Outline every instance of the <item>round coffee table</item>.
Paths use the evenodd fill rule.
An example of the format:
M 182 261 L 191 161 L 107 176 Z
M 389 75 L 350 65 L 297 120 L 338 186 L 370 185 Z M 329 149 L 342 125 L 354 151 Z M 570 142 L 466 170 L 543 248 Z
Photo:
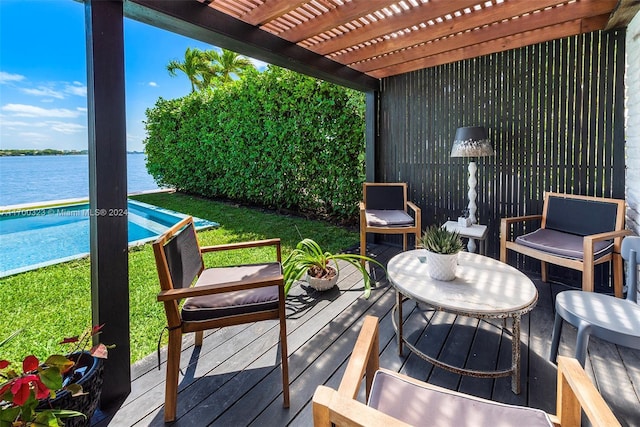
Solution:
M 390 260 L 387 267 L 388 276 L 396 291 L 396 301 L 393 320 L 398 340 L 398 350 L 401 355 L 403 344 L 407 346 L 411 351 L 434 365 L 460 374 L 490 378 L 508 376 L 512 376 L 512 392 L 520 394 L 520 317 L 532 310 L 537 302 L 538 295 L 537 290 L 531 280 L 518 270 L 506 264 L 488 257 L 466 252 L 459 253 L 456 277 L 453 281 L 440 281 L 432 279 L 427 273 L 425 261 L 425 250 L 412 250 L 397 255 Z M 453 366 L 438 360 L 423 353 L 403 337 L 402 304 L 407 298 L 428 306 L 436 310 L 481 319 L 512 319 L 512 328 L 509 332 L 512 338 L 512 368 L 493 371 L 478 371 Z M 506 321 L 502 328 L 506 330 Z

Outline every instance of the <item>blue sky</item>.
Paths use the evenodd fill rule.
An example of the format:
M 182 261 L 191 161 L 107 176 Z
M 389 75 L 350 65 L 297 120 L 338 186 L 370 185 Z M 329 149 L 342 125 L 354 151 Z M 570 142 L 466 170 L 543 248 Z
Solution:
M 84 4 L 71 0 L 0 0 L 0 149 L 43 149 L 80 150 L 87 149 L 86 53 L 85 49 Z M 127 147 L 128 151 L 143 151 L 145 109 L 152 107 L 159 97 L 169 99 L 184 96 L 190 92 L 189 82 L 182 73 L 172 78 L 165 69 L 170 60 L 182 59 L 187 46 L 211 50 L 213 46 L 125 18 L 124 32 L 125 48 Z M 265 65 L 256 61 L 258 67 Z

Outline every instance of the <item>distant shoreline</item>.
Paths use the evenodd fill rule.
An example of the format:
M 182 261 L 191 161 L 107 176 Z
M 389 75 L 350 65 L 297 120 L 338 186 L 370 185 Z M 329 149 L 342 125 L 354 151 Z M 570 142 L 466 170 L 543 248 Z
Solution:
M 22 150 L 0 150 L 0 157 L 27 156 L 49 156 L 72 155 L 88 155 L 88 150 L 65 150 L 45 149 L 41 150 L 33 149 L 26 149 Z M 127 154 L 144 154 L 143 152 L 135 151 L 128 151 Z

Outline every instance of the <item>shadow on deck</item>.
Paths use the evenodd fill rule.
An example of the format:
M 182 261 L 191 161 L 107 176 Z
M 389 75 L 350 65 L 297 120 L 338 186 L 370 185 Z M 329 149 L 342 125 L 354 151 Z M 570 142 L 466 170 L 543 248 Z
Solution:
M 363 282 L 353 267 L 345 266 L 341 271 L 338 287 L 322 293 L 303 286 L 294 287 L 288 298 L 288 337 L 291 397 L 291 408 L 283 409 L 280 369 L 278 363 L 278 321 L 267 321 L 210 331 L 201 348 L 194 348 L 192 335 L 185 337 L 181 363 L 182 369 L 176 426 L 206 425 L 229 426 L 312 426 L 311 398 L 317 385 L 324 384 L 337 388 L 364 316 L 373 315 L 380 318 L 380 365 L 441 386 L 502 402 L 529 406 L 555 413 L 556 369 L 547 359 L 552 334 L 554 297 L 565 286 L 545 283 L 533 278 L 540 295 L 536 308 L 522 319 L 522 391 L 520 395 L 512 394 L 510 378 L 482 379 L 454 374 L 435 367 L 405 350 L 404 357 L 398 356 L 391 315 L 396 294 L 380 270 L 375 272 L 378 283 L 368 300 L 362 297 Z M 454 365 L 477 369 L 492 369 L 509 366 L 511 357 L 511 339 L 488 323 L 449 314 L 425 311 L 405 334 L 422 350 Z M 640 426 L 640 352 L 620 347 L 592 338 L 585 368 L 623 425 Z M 161 370 L 157 370 L 155 354 L 132 366 L 132 392 L 116 413 L 96 424 L 100 426 L 163 426 L 165 355 L 163 351 Z M 565 325 L 559 354 L 572 355 L 576 329 Z M 399 249 L 386 246 L 374 246 L 373 250 L 377 259 L 385 264 Z M 405 316 L 413 309 L 422 310 L 413 304 L 405 308 Z

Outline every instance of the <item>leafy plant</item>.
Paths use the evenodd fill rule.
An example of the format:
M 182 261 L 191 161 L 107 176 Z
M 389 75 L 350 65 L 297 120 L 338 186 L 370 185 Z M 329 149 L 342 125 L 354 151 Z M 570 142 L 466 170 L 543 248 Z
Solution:
M 336 273 L 340 270 L 337 261 L 341 260 L 349 263 L 358 269 L 363 276 L 365 289 L 364 294 L 367 299 L 370 296 L 371 286 L 369 274 L 361 261 L 368 261 L 376 264 L 384 269 L 383 265 L 369 257 L 353 254 L 344 253 L 334 254 L 324 250 L 312 239 L 306 238 L 299 242 L 296 247 L 283 262 L 283 272 L 285 284 L 285 294 L 288 294 L 291 287 L 294 282 L 301 279 L 305 273 L 309 272 L 309 274 L 317 278 L 330 277 L 332 268 L 329 264 L 332 260 L 336 269 Z
M 49 398 L 54 399 L 58 393 L 66 389 L 73 397 L 83 394 L 82 387 L 73 381 L 82 377 L 76 374 L 79 358 L 74 361 L 70 357 L 58 354 L 52 354 L 42 363 L 33 355 L 26 356 L 22 362 L 21 370 L 14 369 L 9 361 L 0 359 L 0 378 L 6 381 L 0 385 L 0 427 L 43 426 L 55 427 L 64 425 L 61 420 L 68 417 L 86 416 L 80 412 L 63 409 L 53 409 L 37 410 L 40 401 Z M 82 335 L 64 339 L 60 344 L 73 344 L 72 353 L 85 349 L 93 336 L 100 333 L 101 327 L 93 327 L 84 331 Z M 90 354 L 100 358 L 107 358 L 107 348 L 103 343 L 91 347 Z M 16 331 L 0 343 L 0 348 L 17 335 L 21 331 Z
M 270 208 L 299 211 L 316 218 L 328 218 L 355 222 L 364 179 L 364 97 L 362 93 L 308 77 L 270 65 L 263 73 L 249 67 L 240 79 L 218 85 L 215 90 L 196 92 L 182 98 L 169 100 L 159 99 L 154 107 L 147 110 L 145 124 L 148 136 L 144 142 L 149 173 L 161 184 L 208 198 L 221 198 Z
M 422 237 L 421 243 L 424 249 L 439 254 L 454 254 L 460 252 L 464 247 L 458 232 L 449 232 L 445 227 L 431 226 L 426 229 Z

